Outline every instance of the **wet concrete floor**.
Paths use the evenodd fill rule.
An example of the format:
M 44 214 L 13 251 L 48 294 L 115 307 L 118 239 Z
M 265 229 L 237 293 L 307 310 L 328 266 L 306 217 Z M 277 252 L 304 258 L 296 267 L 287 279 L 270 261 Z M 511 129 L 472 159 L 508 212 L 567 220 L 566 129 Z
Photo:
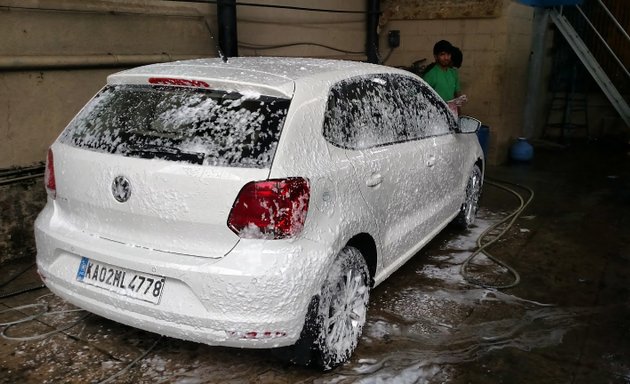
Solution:
M 477 226 L 466 233 L 450 227 L 372 293 L 367 325 L 358 348 L 351 361 L 331 372 L 325 373 L 281 364 L 268 351 L 219 348 L 168 338 L 131 328 L 82 311 L 60 312 L 74 309 L 42 288 L 0 299 L 0 323 L 8 323 L 46 309 L 46 313 L 33 321 L 0 327 L 0 383 L 211 383 L 590 383 L 630 383 L 630 291 L 627 284 L 630 276 L 630 157 L 626 149 L 591 143 L 564 148 L 538 148 L 533 163 L 490 168 L 488 177 L 527 185 L 535 191 L 535 199 L 503 237 L 488 250 L 515 268 L 521 275 L 521 283 L 511 289 L 495 290 L 466 283 L 460 272 L 460 266 L 473 251 L 479 234 L 518 207 L 518 200 L 503 190 L 486 184 Z M 38 283 L 33 267 L 8 284 L 5 279 L 31 266 L 33 258 L 1 265 L 0 295 Z M 480 254 L 469 268 L 470 277 L 492 284 L 510 283 L 512 276 Z M 45 334 L 59 329 L 64 330 L 41 338 Z M 529 193 L 519 189 L 526 199 Z

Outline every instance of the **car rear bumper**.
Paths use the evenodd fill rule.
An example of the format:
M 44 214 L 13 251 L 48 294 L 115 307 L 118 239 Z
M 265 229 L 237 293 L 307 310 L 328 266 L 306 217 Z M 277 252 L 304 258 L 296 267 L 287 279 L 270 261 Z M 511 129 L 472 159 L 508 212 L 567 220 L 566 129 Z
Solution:
M 214 345 L 251 348 L 270 348 L 294 344 L 299 337 L 311 297 L 320 289 L 327 261 L 334 256 L 327 254 L 326 248 L 309 240 L 281 241 L 243 240 L 223 258 L 214 259 L 166 253 L 109 241 L 96 236 L 65 229 L 53 220 L 53 209 L 47 206 L 35 222 L 38 269 L 49 289 L 62 298 L 81 308 L 121 323 L 172 337 Z M 83 256 L 97 262 L 125 269 L 165 277 L 162 297 L 157 305 L 77 281 L 77 272 Z

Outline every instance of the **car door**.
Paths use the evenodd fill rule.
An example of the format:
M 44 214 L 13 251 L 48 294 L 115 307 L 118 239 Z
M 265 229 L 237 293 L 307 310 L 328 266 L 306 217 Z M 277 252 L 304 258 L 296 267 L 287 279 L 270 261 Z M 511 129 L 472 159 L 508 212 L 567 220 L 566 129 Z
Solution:
M 324 130 L 344 140 L 338 144 L 345 148 L 346 155 L 354 168 L 356 180 L 362 195 L 377 220 L 384 267 L 393 269 L 393 263 L 408 253 L 427 234 L 432 203 L 423 186 L 429 178 L 431 155 L 422 148 L 426 143 L 408 139 L 406 120 L 410 118 L 406 102 L 396 90 L 395 78 L 389 74 L 356 77 L 337 84 L 332 88 L 328 105 L 327 117 L 328 125 Z
M 441 99 L 429 86 L 414 78 L 402 76 L 397 81 L 397 91 L 402 99 L 408 101 L 409 113 L 407 132 L 410 139 L 417 141 L 426 158 L 427 171 L 426 176 L 426 181 L 422 186 L 431 205 L 427 224 L 431 233 L 442 228 L 458 209 L 461 203 L 461 183 L 465 150 L 460 149 L 461 142 L 455 134 L 456 120 L 446 105 Z

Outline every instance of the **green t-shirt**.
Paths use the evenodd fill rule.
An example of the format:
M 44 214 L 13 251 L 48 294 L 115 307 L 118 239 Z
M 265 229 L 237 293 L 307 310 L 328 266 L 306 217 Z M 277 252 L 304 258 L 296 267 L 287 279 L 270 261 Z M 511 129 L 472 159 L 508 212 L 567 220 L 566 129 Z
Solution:
M 422 77 L 445 101 L 450 101 L 455 97 L 455 93 L 460 91 L 460 87 L 457 70 L 449 67 L 445 71 L 437 64 Z

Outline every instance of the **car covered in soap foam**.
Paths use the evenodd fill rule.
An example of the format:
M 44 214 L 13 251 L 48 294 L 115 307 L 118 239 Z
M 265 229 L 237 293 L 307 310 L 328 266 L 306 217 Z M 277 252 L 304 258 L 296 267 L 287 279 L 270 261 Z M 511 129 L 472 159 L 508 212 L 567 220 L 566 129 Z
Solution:
M 366 317 L 370 289 L 387 278 L 452 221 L 465 228 L 473 223 L 483 180 L 483 154 L 474 133 L 480 124 L 472 118 L 456 119 L 445 103 L 419 77 L 399 69 L 357 62 L 291 58 L 230 58 L 226 63 L 219 59 L 204 59 L 143 66 L 108 76 L 107 85 L 78 113 L 48 150 L 45 182 L 49 200 L 35 222 L 38 272 L 52 292 L 81 308 L 125 324 L 169 336 L 214 345 L 249 348 L 274 348 L 292 361 L 329 369 L 347 360 L 358 343 Z

